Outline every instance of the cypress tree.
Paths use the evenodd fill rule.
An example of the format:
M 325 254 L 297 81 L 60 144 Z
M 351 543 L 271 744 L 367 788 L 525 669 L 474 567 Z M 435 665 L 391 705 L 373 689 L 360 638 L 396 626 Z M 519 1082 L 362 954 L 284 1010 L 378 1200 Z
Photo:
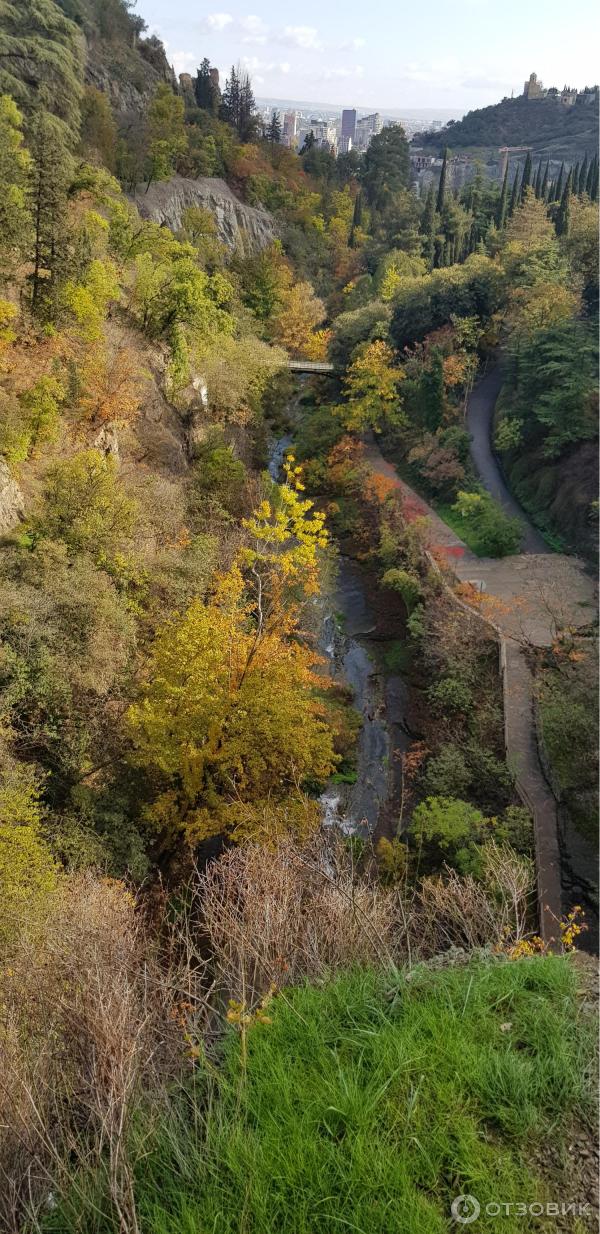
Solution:
M 67 196 L 74 168 L 68 142 L 68 132 L 60 121 L 41 108 L 31 125 L 30 152 L 32 157 L 29 194 L 33 223 L 31 290 L 31 307 L 34 314 L 51 321 L 56 312 L 58 288 L 68 260 L 67 211 Z
M 539 161 L 534 187 L 535 196 L 539 199 L 541 196 L 542 174 L 542 165 L 541 160 Z
M 508 188 L 509 164 L 507 160 L 507 165 L 505 171 L 499 200 L 496 213 L 496 224 L 499 231 L 505 226 L 508 212 Z
M 517 168 L 515 173 L 510 200 L 508 213 L 510 218 L 513 215 L 519 198 L 519 169 Z
M 558 178 L 554 184 L 551 196 L 552 201 L 561 201 L 564 185 L 564 178 L 565 166 L 564 161 L 562 162 Z
M 197 71 L 196 77 L 194 83 L 194 93 L 197 106 L 201 109 L 208 111 L 211 115 L 216 115 L 218 110 L 218 92 L 217 88 L 213 82 L 210 73 L 210 61 L 205 57 Z
M 272 147 L 281 142 L 281 125 L 278 111 L 273 110 L 271 120 L 267 129 L 267 139 Z
M 436 204 L 436 213 L 441 214 L 443 209 L 445 197 L 447 174 L 447 156 L 448 152 L 447 147 L 444 150 L 443 162 L 441 171 Z
M 588 171 L 588 157 L 586 152 L 581 168 L 579 177 L 578 190 L 579 195 L 583 195 L 586 191 Z
M 562 195 L 560 204 L 556 219 L 556 230 L 558 235 L 568 235 L 570 219 L 570 203 L 573 178 L 573 173 L 571 168 L 568 175 Z
M 523 201 L 525 197 L 526 190 L 530 187 L 532 174 L 532 162 L 531 153 L 528 151 L 526 158 L 523 171 L 520 193 L 520 200 Z
M 591 197 L 594 179 L 596 159 L 594 157 L 590 163 L 587 175 L 586 185 L 585 187 L 587 195 Z
M 573 195 L 578 195 L 579 189 L 580 168 L 579 161 L 572 170 L 572 179 L 571 190 Z
M 590 197 L 592 201 L 597 201 L 599 194 L 599 162 L 597 156 L 594 161 L 593 170 L 591 181 Z
M 428 190 L 421 220 L 420 230 L 423 237 L 423 254 L 428 264 L 429 269 L 433 269 L 435 254 L 435 236 L 436 232 L 435 221 L 435 213 L 434 190 L 433 184 L 431 184 Z
M 544 201 L 548 201 L 549 183 L 549 160 L 548 160 L 545 167 L 543 179 L 541 189 L 541 197 Z
M 360 228 L 362 221 L 363 207 L 361 190 L 359 190 L 355 199 L 354 206 L 353 215 L 349 238 L 349 248 L 355 248 L 355 235 L 357 228 Z

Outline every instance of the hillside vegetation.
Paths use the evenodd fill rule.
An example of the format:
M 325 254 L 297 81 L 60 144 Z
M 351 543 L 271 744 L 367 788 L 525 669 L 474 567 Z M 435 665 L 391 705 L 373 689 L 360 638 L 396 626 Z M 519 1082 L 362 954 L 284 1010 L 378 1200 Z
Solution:
M 470 111 L 459 121 L 451 122 L 440 132 L 419 135 L 419 144 L 441 148 L 446 144 L 457 149 L 468 147 L 530 146 L 535 150 L 549 147 L 552 143 L 572 149 L 573 162 L 586 151 L 592 158 L 598 147 L 598 100 L 586 102 L 578 101 L 572 106 L 563 106 L 557 98 L 529 99 L 523 96 L 507 98 L 496 104 Z
M 7 1230 L 134 1234 L 164 1231 L 334 1229 L 339 1218 L 369 1232 L 416 1219 L 432 1232 L 445 1228 L 455 1186 L 553 1196 L 531 1156 L 550 1133 L 561 1160 L 570 1136 L 587 1137 L 590 1100 L 588 1024 L 566 960 L 587 925 L 576 903 L 556 923 L 556 958 L 537 935 L 532 823 L 507 764 L 496 633 L 475 613 L 454 603 L 425 553 L 419 513 L 365 457 L 369 433 L 487 556 L 517 552 L 521 529 L 479 486 L 470 463 L 463 407 L 483 362 L 502 346 L 508 374 L 496 445 L 509 467 L 522 455 L 557 468 L 594 442 L 597 159 L 552 176 L 529 160 L 517 181 L 495 186 L 480 176 L 457 195 L 442 181 L 422 202 L 411 193 L 408 144 L 400 125 L 383 129 L 361 159 L 308 145 L 298 154 L 281 146 L 277 117 L 261 127 L 247 74 L 232 68 L 221 91 L 204 59 L 191 83 L 175 84 L 163 50 L 125 0 L 0 0 L 0 1050 L 0 1221 Z M 348 785 L 364 772 L 352 692 L 322 654 L 339 549 L 353 559 L 374 613 L 383 730 L 388 683 L 408 698 L 401 750 L 390 744 L 389 791 L 373 834 L 345 836 L 322 825 L 321 795 L 332 779 Z M 570 631 L 558 631 L 541 706 L 549 756 L 572 804 L 571 725 L 591 696 Z M 186 203 L 169 228 L 141 215 L 133 201 L 157 184 L 166 198 L 178 185 L 222 177 L 237 204 L 272 217 L 257 243 L 225 243 L 212 207 Z M 288 357 L 335 361 L 336 375 L 294 386 Z M 267 470 L 272 439 L 295 440 L 275 478 Z M 596 507 L 583 496 L 580 521 L 592 520 Z M 587 759 L 587 726 L 577 756 Z

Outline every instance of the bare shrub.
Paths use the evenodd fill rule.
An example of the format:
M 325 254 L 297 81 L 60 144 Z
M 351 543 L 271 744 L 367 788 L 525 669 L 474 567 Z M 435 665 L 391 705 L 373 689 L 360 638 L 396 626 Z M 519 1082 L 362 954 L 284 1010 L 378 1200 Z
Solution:
M 482 849 L 484 876 L 480 882 L 469 876 L 461 876 L 449 867 L 442 876 L 428 877 L 421 882 L 413 908 L 412 928 L 421 954 L 427 956 L 441 952 L 454 945 L 468 950 L 487 946 L 514 945 L 525 936 L 529 904 L 533 896 L 534 878 L 531 863 L 510 849 L 491 843 Z
M 27 921 L 14 933 L 9 962 L 0 974 L 0 1128 L 0 1226 L 17 1232 L 25 1211 L 35 1211 L 46 1196 L 70 1176 L 71 1186 L 81 1165 L 101 1168 L 121 1234 L 137 1234 L 129 1140 L 132 1111 L 141 1101 L 162 1093 L 166 1084 L 185 1067 L 185 1053 L 179 1009 L 182 999 L 192 1011 L 198 983 L 190 980 L 189 965 L 153 943 L 133 899 L 123 885 L 88 874 L 64 879 L 60 892 L 50 903 L 42 934 Z
M 389 964 L 428 958 L 453 946 L 468 949 L 517 942 L 525 934 L 528 903 L 534 881 L 530 864 L 509 850 L 490 844 L 484 854 L 485 876 L 480 882 L 449 869 L 442 876 L 426 879 L 411 893 L 405 886 L 385 887 L 356 872 L 350 850 L 339 841 L 318 834 L 307 848 L 301 849 L 290 840 L 269 851 L 255 844 L 233 849 L 209 866 L 195 887 L 201 920 L 227 992 L 251 1004 L 273 983 L 283 986 L 321 978 L 338 969 L 358 964 Z
M 341 842 L 318 835 L 304 849 L 287 840 L 270 851 L 255 844 L 229 850 L 200 877 L 196 891 L 202 919 L 219 970 L 228 991 L 249 1001 L 259 997 L 273 982 L 280 986 L 323 977 L 328 973 L 354 964 L 381 963 L 399 957 L 402 932 L 397 892 L 356 875 L 350 851 Z

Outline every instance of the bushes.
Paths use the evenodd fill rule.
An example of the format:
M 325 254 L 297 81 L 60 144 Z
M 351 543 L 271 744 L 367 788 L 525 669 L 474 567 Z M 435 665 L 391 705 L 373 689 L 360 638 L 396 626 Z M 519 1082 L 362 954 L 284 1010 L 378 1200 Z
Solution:
M 464 522 L 474 546 L 479 555 L 498 557 L 510 555 L 519 551 L 522 537 L 522 526 L 518 519 L 507 516 L 500 505 L 485 493 L 459 492 L 457 501 L 453 508 Z

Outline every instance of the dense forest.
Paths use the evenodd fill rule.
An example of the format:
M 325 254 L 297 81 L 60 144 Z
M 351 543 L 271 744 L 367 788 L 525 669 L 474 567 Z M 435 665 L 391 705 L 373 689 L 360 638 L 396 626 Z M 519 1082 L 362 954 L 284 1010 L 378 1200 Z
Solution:
M 0 0 L 0 1050 L 0 1220 L 8 1231 L 178 1232 L 185 1230 L 334 1231 L 337 1219 L 374 1234 L 391 1228 L 444 1231 L 450 1198 L 478 1173 L 481 1194 L 545 1194 L 544 1170 L 532 1156 L 560 1112 L 575 1137 L 588 1135 L 591 1026 L 576 1004 L 577 972 L 563 955 L 549 956 L 535 924 L 532 824 L 506 760 L 497 642 L 492 628 L 453 597 L 425 550 L 421 524 L 393 485 L 367 465 L 372 440 L 481 557 L 517 553 L 522 530 L 481 487 L 470 459 L 464 407 L 482 365 L 506 357 L 495 444 L 515 490 L 547 536 L 589 557 L 597 508 L 591 454 L 597 437 L 598 159 L 585 156 L 553 177 L 540 161 L 496 187 L 481 175 L 457 193 L 442 178 L 422 202 L 411 192 L 408 142 L 400 125 L 385 127 L 363 155 L 335 155 L 308 141 L 298 154 L 281 145 L 279 119 L 260 123 L 248 74 L 234 65 L 221 90 L 206 58 L 192 78 L 176 82 L 162 46 L 124 0 Z M 360 721 L 350 689 L 326 672 L 322 633 L 341 553 L 363 569 L 391 676 L 404 675 L 413 702 L 406 751 L 392 751 L 394 789 L 373 833 L 349 836 L 321 827 L 323 790 L 356 780 Z M 575 823 L 588 836 L 594 807 L 593 638 L 560 635 L 540 665 L 540 710 L 548 756 Z M 176 232 L 140 216 L 132 194 L 178 179 L 223 178 L 242 203 L 269 212 L 273 233 L 240 251 L 204 206 L 187 207 Z M 334 373 L 295 385 L 288 357 L 331 362 Z M 557 951 L 571 952 L 583 926 L 578 906 L 557 923 Z M 293 442 L 278 469 L 267 465 L 275 438 Z M 449 949 L 463 958 L 446 973 L 426 966 Z M 397 1123 L 399 1106 L 415 1119 L 412 1137 Z M 487 1119 L 497 1128 L 494 1152 L 480 1129 Z M 343 1141 L 352 1133 L 357 1148 L 351 1172 Z M 428 1064 L 416 1056 L 424 1033 L 432 1043 Z M 366 1204 L 365 1185 L 377 1174 L 377 1202 Z M 426 1163 L 417 1140 L 429 1134 L 435 1147 Z M 447 1111 L 465 1109 L 455 1136 Z M 289 1123 L 308 1090 L 310 1109 Z

